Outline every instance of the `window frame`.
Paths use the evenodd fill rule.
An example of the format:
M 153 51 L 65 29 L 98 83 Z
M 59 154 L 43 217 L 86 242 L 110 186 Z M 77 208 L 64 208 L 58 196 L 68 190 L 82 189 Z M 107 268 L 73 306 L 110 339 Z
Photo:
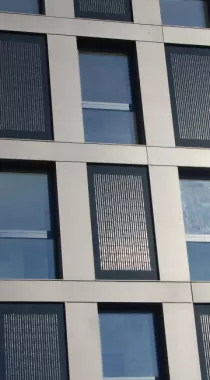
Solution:
M 45 132 L 33 132 L 25 131 L 21 132 L 16 130 L 7 129 L 9 130 L 0 130 L 0 138 L 5 138 L 21 140 L 21 139 L 36 140 L 42 140 L 52 141 L 54 138 L 53 124 L 52 109 L 52 101 L 51 94 L 49 62 L 48 53 L 48 47 L 47 36 L 39 33 L 33 34 L 21 32 L 0 32 L 0 41 L 12 42 L 35 43 L 36 41 L 40 48 L 40 63 L 42 71 L 42 76 L 43 106 L 45 128 Z
M 194 304 L 194 313 L 195 319 L 196 331 L 198 347 L 200 363 L 201 372 L 202 376 L 202 380 L 208 380 L 208 376 L 207 374 L 206 367 L 205 354 L 203 344 L 203 337 L 201 324 L 200 320 L 200 316 L 203 315 L 209 315 L 210 318 L 210 304 L 204 304 L 206 303 L 202 304 Z
M 60 234 L 59 223 L 59 217 L 58 200 L 56 180 L 56 172 L 55 168 L 54 163 L 47 163 L 43 162 L 39 163 L 35 162 L 27 163 L 23 163 L 17 160 L 17 161 L 11 163 L 7 161 L 1 161 L 2 165 L 1 166 L 0 173 L 5 173 L 46 174 L 47 176 L 48 187 L 47 188 L 49 199 L 49 211 L 50 223 L 51 231 L 40 231 L 4 230 L 0 230 L 0 239 L 8 238 L 9 239 L 15 238 L 32 239 L 51 239 L 53 243 L 53 254 L 55 273 L 55 278 L 51 280 L 61 279 L 63 278 L 63 274 L 61 258 Z M 23 278 L 20 280 L 28 280 L 27 278 Z
M 60 370 L 62 379 L 68 380 L 69 378 L 68 352 L 67 345 L 66 317 L 65 314 L 65 305 L 60 302 L 47 302 L 43 303 L 37 302 L 0 302 L 0 320 L 5 313 L 15 314 L 13 315 L 22 314 L 39 314 L 43 315 L 51 313 L 52 314 L 56 314 L 58 317 L 58 324 L 59 346 L 60 357 L 61 363 Z M 0 356 L 0 372 L 2 380 L 6 379 L 4 369 L 4 357 L 5 347 L 1 343 L 0 348 L 2 348 Z M 3 342 L 4 336 L 3 327 L 0 331 L 0 341 Z M 2 324 L 0 322 L 0 327 Z M 1 375 L 3 371 L 3 376 Z
M 79 1 L 80 0 L 74 0 L 74 9 L 75 17 L 78 18 L 96 19 L 108 21 L 108 20 L 112 21 L 116 21 L 133 22 L 133 13 L 131 0 L 124 0 L 125 5 L 126 9 L 126 13 L 123 17 L 123 15 L 119 15 L 117 16 L 114 14 L 100 12 L 96 12 L 82 11 L 80 10 Z
M 179 131 L 179 125 L 177 112 L 175 92 L 172 67 L 171 63 L 170 54 L 176 52 L 182 54 L 186 49 L 186 54 L 194 54 L 196 49 L 197 55 L 206 56 L 210 56 L 210 47 L 204 46 L 193 46 L 185 45 L 169 44 L 165 44 L 165 51 L 167 71 L 168 80 L 169 86 L 169 90 L 171 106 L 173 123 L 173 127 L 175 139 L 176 146 L 191 147 L 197 147 L 210 148 L 210 140 L 188 139 L 188 140 L 180 138 Z
M 156 380 L 160 379 L 169 380 L 169 370 L 167 350 L 164 321 L 162 304 L 126 303 L 104 303 L 100 302 L 98 305 L 98 319 L 100 313 L 109 313 L 107 314 L 116 313 L 121 313 L 125 314 L 134 313 L 138 314 L 149 313 L 153 314 L 154 328 L 155 344 L 157 355 L 157 365 L 159 373 L 158 379 L 151 377 L 151 379 L 147 377 L 145 380 Z M 122 377 L 118 380 L 127 380 L 127 377 Z M 138 376 L 138 380 L 144 380 L 144 377 L 140 378 Z M 103 378 L 106 380 L 110 380 L 113 378 Z M 102 344 L 101 347 L 101 354 L 102 352 Z M 100 332 L 100 325 L 99 327 L 99 334 Z M 128 380 L 132 379 L 130 376 Z
M 159 273 L 158 264 L 155 235 L 151 197 L 149 178 L 148 172 L 146 166 L 119 165 L 93 164 L 89 163 L 87 166 L 88 179 L 89 197 L 90 212 L 91 216 L 92 236 L 94 259 L 96 279 L 119 280 L 159 280 Z M 129 175 L 132 174 L 141 174 L 145 207 L 145 215 L 146 219 L 149 253 L 152 270 L 143 272 L 144 271 L 120 270 L 102 270 L 101 267 L 100 254 L 98 230 L 96 211 L 96 205 L 94 189 L 94 173 L 116 174 L 116 167 L 118 171 L 117 174 Z
M 126 41 L 118 40 L 120 41 L 102 39 L 102 40 L 91 38 L 77 38 L 78 55 L 81 53 L 90 53 L 121 55 L 127 56 L 128 60 L 129 70 L 130 88 L 132 100 L 132 104 L 126 103 L 100 102 L 85 101 L 84 102 L 82 98 L 82 109 L 97 110 L 109 110 L 120 111 L 133 112 L 134 120 L 134 124 L 136 141 L 133 145 L 145 145 L 146 141 L 144 124 L 142 103 L 140 81 L 138 69 L 138 61 L 137 56 L 136 45 L 134 42 Z M 115 143 L 111 143 L 117 145 L 131 145 L 129 144 Z M 84 120 L 83 122 L 84 130 L 85 130 Z M 103 143 L 103 141 L 97 143 Z M 82 90 L 82 83 L 81 88 Z

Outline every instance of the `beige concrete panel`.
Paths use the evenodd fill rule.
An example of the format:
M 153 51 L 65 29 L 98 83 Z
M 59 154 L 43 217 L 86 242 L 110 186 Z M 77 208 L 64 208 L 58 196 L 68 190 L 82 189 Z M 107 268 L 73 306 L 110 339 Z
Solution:
M 138 303 L 140 302 L 149 303 L 176 302 L 192 302 L 191 290 L 190 283 L 172 282 L 145 282 L 141 281 L 137 282 L 107 281 L 72 281 L 56 280 L 52 281 L 38 280 L 22 280 L 16 281 L 0 280 L 0 302 L 25 302 L 29 301 L 34 302 L 104 302 Z
M 81 163 L 61 162 L 56 162 L 59 212 L 60 220 L 61 245 L 63 269 L 63 276 L 65 280 L 92 280 L 95 278 L 94 271 L 94 266 L 92 240 L 88 188 L 86 164 Z
M 191 284 L 192 288 L 193 302 L 198 303 L 210 303 L 210 282 L 194 282 Z
M 187 167 L 210 167 L 210 149 L 192 148 L 169 148 L 151 147 L 147 147 L 148 157 L 148 161 L 150 165 L 178 166 Z
M 150 146 L 175 146 L 174 134 L 171 109 L 167 72 L 164 46 L 163 44 L 139 42 L 137 42 L 137 52 L 139 67 L 139 72 L 141 87 L 142 100 L 144 119 L 145 131 L 147 144 Z
M 164 43 L 184 44 L 193 45 L 198 45 L 209 46 L 210 44 L 210 29 L 206 28 L 195 28 L 179 27 L 175 27 L 165 26 L 164 25 L 163 30 Z
M 0 159 L 11 159 L 47 161 L 58 161 L 93 162 L 114 163 L 143 165 L 147 164 L 147 159 L 146 148 L 142 146 L 111 145 L 89 144 L 60 143 L 51 141 L 36 141 L 30 140 L 26 141 L 5 139 L 0 139 Z
M 84 142 L 84 131 L 83 124 L 82 107 L 79 66 L 77 44 L 76 37 L 53 35 L 48 35 L 48 46 L 49 58 L 50 78 L 51 86 L 52 106 L 54 130 L 54 137 L 55 141 L 74 142 Z
M 148 24 L 161 25 L 161 20 L 160 7 L 159 0 L 132 0 L 133 15 L 134 21 L 135 23 Z
M 73 0 L 45 0 L 45 12 L 47 16 L 62 17 L 66 17 L 73 18 L 74 16 L 74 5 Z
M 158 42 L 163 42 L 162 30 L 160 26 L 142 25 L 132 23 L 105 21 L 99 21 L 87 19 L 74 19 L 50 17 L 35 15 L 11 14 L 0 14 L 0 18 L 1 30 L 5 30 L 25 32 L 53 34 L 63 35 L 80 36 L 102 38 L 107 38 L 127 40 L 153 41 Z
M 155 227 L 160 279 L 164 281 L 189 281 L 190 277 L 189 270 L 183 218 L 180 189 L 179 184 L 179 176 L 177 167 L 155 166 L 150 166 L 149 169 L 151 189 L 152 201 Z
M 103 380 L 101 351 L 100 336 L 97 304 L 83 304 L 81 303 L 71 304 L 66 303 L 66 316 L 67 330 L 68 346 L 69 358 L 70 376 L 71 380 L 80 380 L 84 379 L 99 380 Z
M 199 359 L 195 324 L 193 304 L 172 304 L 168 303 L 163 305 L 166 338 L 168 357 L 169 364 L 170 380 L 181 380 L 185 379 L 196 380 L 201 380 L 200 366 Z

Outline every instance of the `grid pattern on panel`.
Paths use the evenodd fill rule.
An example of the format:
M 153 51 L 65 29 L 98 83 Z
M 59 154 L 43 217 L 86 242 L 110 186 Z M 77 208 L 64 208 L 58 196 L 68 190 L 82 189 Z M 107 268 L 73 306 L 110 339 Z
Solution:
M 140 176 L 124 175 L 94 174 L 94 182 L 96 202 L 96 208 L 98 231 L 101 270 L 119 270 L 146 271 L 151 270 L 151 266 L 148 241 L 144 202 L 142 180 Z
M 75 8 L 75 13 L 77 17 L 97 18 L 102 19 L 107 19 L 123 21 L 132 21 L 131 7 L 130 0 L 99 0 L 101 1 L 95 0 L 74 0 Z
M 196 142 L 198 145 L 209 144 L 210 136 L 210 56 L 206 48 L 202 53 L 202 49 L 190 48 L 191 49 L 180 47 L 169 47 L 168 60 L 169 84 L 170 86 L 175 133 L 178 144 L 191 145 Z
M 99 1 L 93 0 L 79 0 L 79 7 L 82 12 L 92 12 L 105 13 L 118 14 L 122 14 L 122 15 L 126 13 L 125 0 L 103 0 Z
M 5 130 L 28 131 L 32 132 L 36 131 L 41 132 L 45 131 L 44 108 L 41 65 L 40 46 L 36 44 L 8 41 L 0 41 L 0 99 L 0 129 Z
M 5 314 L 3 319 L 4 325 L 5 368 L 6 374 L 6 380 L 21 380 L 25 379 L 36 380 L 61 380 L 59 349 L 58 324 L 58 318 L 56 314 Z
M 202 332 L 203 343 L 205 358 L 206 369 L 207 379 L 210 380 L 210 315 L 200 315 L 200 320 Z

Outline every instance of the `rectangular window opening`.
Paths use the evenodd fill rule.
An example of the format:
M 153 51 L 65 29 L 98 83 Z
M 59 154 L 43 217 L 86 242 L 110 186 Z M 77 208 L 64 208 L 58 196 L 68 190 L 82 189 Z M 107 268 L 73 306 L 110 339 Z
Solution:
M 75 14 L 76 17 L 86 18 L 99 19 L 107 20 L 120 21 L 132 22 L 133 20 L 131 0 L 111 0 L 113 1 L 105 0 L 96 1 L 94 0 L 74 0 L 74 4 Z
M 56 204 L 57 200 L 54 177 L 54 171 L 51 165 L 46 167 L 39 166 L 36 168 L 29 167 L 5 165 L 4 169 L 0 169 L 0 207 L 1 211 L 0 216 L 0 278 L 25 279 L 53 279 L 61 277 L 61 269 L 57 259 L 57 255 L 59 248 L 58 228 L 55 214 L 58 214 Z
M 89 191 L 93 241 L 95 261 L 95 270 L 97 278 L 111 279 L 140 279 L 150 280 L 158 279 L 158 271 L 157 267 L 155 243 L 148 177 L 147 171 L 145 167 L 138 167 L 115 165 L 105 165 L 89 164 L 88 169 Z
M 103 370 L 104 379 L 109 380 L 113 379 L 126 380 L 151 380 L 168 379 L 168 369 L 164 329 L 162 314 L 162 310 L 159 306 L 147 305 L 113 304 L 109 305 L 103 304 L 99 304 L 99 316 L 101 343 Z
M 83 121 L 84 123 L 85 141 L 94 143 L 125 144 L 145 144 L 145 140 L 141 104 L 141 99 L 137 66 L 137 60 L 135 46 L 131 43 L 113 42 L 102 41 L 87 39 L 79 39 L 78 43 L 82 94 Z

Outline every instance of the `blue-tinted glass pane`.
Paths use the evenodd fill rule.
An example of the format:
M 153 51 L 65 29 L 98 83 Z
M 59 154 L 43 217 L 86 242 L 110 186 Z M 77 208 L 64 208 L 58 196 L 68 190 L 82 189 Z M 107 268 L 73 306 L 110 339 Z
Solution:
M 80 63 L 80 67 L 82 91 L 82 100 L 85 101 L 101 102 L 120 103 L 132 104 L 131 95 L 128 57 L 125 55 L 94 53 L 80 53 L 79 57 Z
M 187 242 L 188 256 L 189 261 L 190 271 L 191 280 L 196 281 L 210 281 L 210 243 L 198 242 Z
M 26 13 L 32 13 L 34 14 L 39 13 L 39 0 L 0 0 L 0 12 L 7 12 Z
M 147 377 L 151 376 L 158 377 L 157 357 L 155 340 L 153 315 L 150 313 L 100 313 L 100 326 L 103 366 L 104 377 Z
M 83 114 L 85 134 L 85 140 L 88 142 L 95 142 L 127 144 L 134 144 L 137 142 L 135 120 L 133 112 L 125 111 L 94 110 L 84 109 Z
M 47 174 L 14 173 L 2 172 L 0 174 L 0 230 L 50 230 L 50 214 L 49 205 L 48 182 L 48 178 Z
M 180 183 L 181 189 L 182 203 L 184 219 L 185 226 L 185 230 L 186 234 L 210 234 L 210 181 L 200 180 L 181 180 Z
M 0 278 L 24 278 L 28 279 L 32 278 L 37 279 L 51 279 L 55 278 L 54 255 L 53 241 L 48 239 L 0 239 Z
M 163 24 L 174 25 L 188 26 L 197 27 L 204 27 L 209 26 L 208 9 L 207 1 L 199 0 L 160 0 L 162 20 Z

